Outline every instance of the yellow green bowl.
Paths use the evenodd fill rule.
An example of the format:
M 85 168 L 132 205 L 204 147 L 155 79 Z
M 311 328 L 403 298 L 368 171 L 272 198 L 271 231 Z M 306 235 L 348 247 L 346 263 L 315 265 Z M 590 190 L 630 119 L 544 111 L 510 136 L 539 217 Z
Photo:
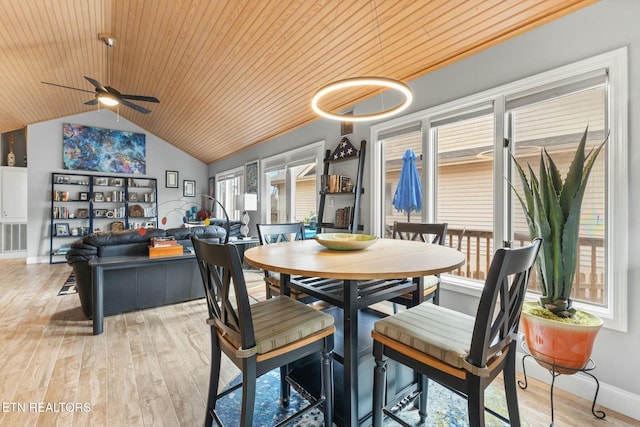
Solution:
M 377 236 L 362 234 L 340 233 L 320 233 L 312 237 L 320 244 L 331 250 L 342 251 L 351 251 L 364 249 L 373 244 L 378 240 Z

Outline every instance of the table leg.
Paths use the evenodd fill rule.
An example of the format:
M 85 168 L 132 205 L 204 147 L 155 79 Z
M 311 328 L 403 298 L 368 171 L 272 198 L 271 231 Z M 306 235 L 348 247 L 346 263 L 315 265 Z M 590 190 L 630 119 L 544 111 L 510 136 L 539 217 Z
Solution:
M 290 285 L 289 287 L 290 279 L 290 275 L 288 274 L 281 273 L 280 278 L 280 280 L 281 294 L 285 296 L 290 296 Z
M 94 266 L 92 269 L 92 307 L 93 329 L 93 335 L 99 335 L 103 333 L 103 322 L 104 318 L 103 301 L 103 268 L 100 266 Z
M 350 427 L 358 426 L 358 327 L 357 286 L 357 281 L 345 280 L 344 285 L 344 374 L 344 416 L 345 426 Z
M 289 372 L 288 364 L 280 368 L 281 379 L 281 394 L 280 398 L 281 402 L 284 407 L 288 407 L 290 396 L 290 385 L 286 378 Z M 290 274 L 280 274 L 280 285 L 281 295 L 285 296 L 290 297 L 290 289 L 289 285 L 290 281 Z

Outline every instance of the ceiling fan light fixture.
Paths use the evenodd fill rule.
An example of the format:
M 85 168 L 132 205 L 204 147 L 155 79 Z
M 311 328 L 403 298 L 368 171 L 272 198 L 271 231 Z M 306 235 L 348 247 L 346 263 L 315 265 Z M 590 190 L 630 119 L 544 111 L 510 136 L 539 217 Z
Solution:
M 365 76 L 346 79 L 334 82 L 322 87 L 314 94 L 311 104 L 313 110 L 321 116 L 331 119 L 341 121 L 361 122 L 381 119 L 389 117 L 399 113 L 409 107 L 413 99 L 413 94 L 410 88 L 404 83 L 398 80 L 382 77 Z M 325 96 L 331 93 L 344 89 L 362 86 L 377 86 L 383 88 L 393 89 L 401 93 L 405 98 L 402 103 L 393 108 L 384 110 L 380 112 L 372 114 L 364 115 L 336 114 L 323 109 L 319 105 L 320 100 Z
M 119 104 L 119 100 L 109 94 L 98 94 L 97 97 L 98 101 L 104 105 L 109 106 L 115 106 Z

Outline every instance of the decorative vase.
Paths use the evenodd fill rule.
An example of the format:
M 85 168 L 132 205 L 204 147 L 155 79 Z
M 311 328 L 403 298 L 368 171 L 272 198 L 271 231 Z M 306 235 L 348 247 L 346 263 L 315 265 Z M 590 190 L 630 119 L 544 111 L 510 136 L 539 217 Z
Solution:
M 10 166 L 15 166 L 15 161 L 16 161 L 15 157 L 14 148 L 14 142 L 13 135 L 11 135 L 9 141 L 9 152 L 7 156 L 7 165 Z
M 538 306 L 536 302 L 526 302 L 522 311 L 522 329 L 529 352 L 542 367 L 549 369 L 555 367 L 555 371 L 562 374 L 572 374 L 584 368 L 590 360 L 594 341 L 603 323 L 600 318 L 592 314 L 582 311 L 580 316 L 589 320 L 588 324 L 575 324 L 538 316 L 527 311 L 527 307 Z

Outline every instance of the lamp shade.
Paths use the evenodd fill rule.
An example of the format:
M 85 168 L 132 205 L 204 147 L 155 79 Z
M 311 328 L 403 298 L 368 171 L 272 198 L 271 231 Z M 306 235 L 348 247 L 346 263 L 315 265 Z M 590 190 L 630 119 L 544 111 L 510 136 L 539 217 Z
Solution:
M 238 194 L 235 198 L 236 210 L 245 211 L 257 211 L 257 194 L 250 194 L 244 193 L 246 194 Z

